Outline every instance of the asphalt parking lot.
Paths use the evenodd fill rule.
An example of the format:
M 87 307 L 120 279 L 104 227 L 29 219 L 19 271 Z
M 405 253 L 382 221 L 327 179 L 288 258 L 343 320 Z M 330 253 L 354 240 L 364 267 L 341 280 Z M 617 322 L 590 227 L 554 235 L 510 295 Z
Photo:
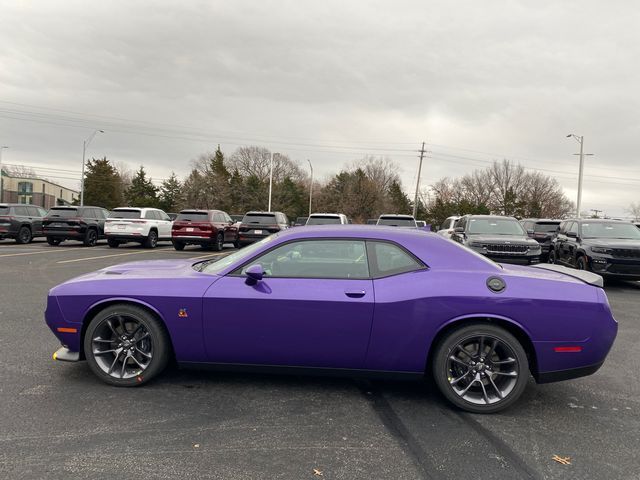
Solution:
M 386 479 L 532 478 L 621 479 L 640 478 L 640 283 L 626 282 L 605 287 L 620 328 L 616 343 L 604 366 L 593 376 L 566 382 L 537 386 L 532 379 L 519 404 L 504 413 L 482 416 L 456 411 L 424 384 L 344 379 L 236 374 L 173 370 L 143 388 L 119 389 L 102 384 L 85 365 L 54 362 L 50 357 L 59 345 L 42 320 L 47 291 L 64 280 L 106 266 L 134 260 L 168 258 L 203 258 L 217 254 L 192 246 L 178 253 L 168 244 L 151 251 L 134 246 L 82 248 L 70 242 L 54 248 L 39 240 L 25 247 L 6 240 L 0 246 L 0 478 L 75 478 Z M 570 457 L 570 466 L 553 461 L 553 456 Z

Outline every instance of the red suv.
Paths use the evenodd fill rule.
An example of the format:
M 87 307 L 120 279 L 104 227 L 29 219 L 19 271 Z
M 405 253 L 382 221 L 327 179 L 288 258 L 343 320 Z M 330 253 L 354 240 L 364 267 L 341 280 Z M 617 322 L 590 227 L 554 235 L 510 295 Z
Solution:
M 234 222 L 226 212 L 218 210 L 182 210 L 177 216 L 173 223 L 172 230 L 172 242 L 176 250 L 183 250 L 187 244 L 195 244 L 200 245 L 205 248 L 212 248 L 217 251 L 222 251 L 224 243 L 233 243 L 236 248 L 238 248 L 238 229 Z

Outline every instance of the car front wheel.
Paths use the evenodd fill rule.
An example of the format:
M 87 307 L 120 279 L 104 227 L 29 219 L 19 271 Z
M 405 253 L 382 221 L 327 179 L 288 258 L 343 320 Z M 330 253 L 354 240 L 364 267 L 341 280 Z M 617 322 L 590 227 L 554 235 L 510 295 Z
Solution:
M 576 262 L 576 268 L 579 270 L 584 270 L 588 271 L 589 269 L 588 264 L 585 257 L 583 256 L 579 256 Z
M 101 380 L 112 385 L 127 387 L 140 385 L 149 381 L 163 371 L 167 364 L 170 353 L 170 341 L 164 327 L 151 313 L 137 306 L 122 304 L 111 306 L 100 312 L 90 321 L 85 334 L 84 343 L 84 351 L 89 367 Z
M 556 262 L 556 255 L 554 250 L 550 250 L 549 254 L 548 255 L 548 263 L 551 264 L 555 264 Z
M 518 399 L 526 387 L 529 372 L 527 356 L 523 348 L 516 338 L 503 328 L 486 324 L 473 324 L 455 330 L 447 334 L 438 344 L 434 353 L 432 365 L 434 380 L 440 391 L 451 403 L 464 410 L 475 413 L 493 413 L 507 408 Z
M 29 227 L 24 226 L 20 228 L 16 237 L 16 243 L 21 244 L 27 244 L 31 242 L 32 240 L 32 233 Z

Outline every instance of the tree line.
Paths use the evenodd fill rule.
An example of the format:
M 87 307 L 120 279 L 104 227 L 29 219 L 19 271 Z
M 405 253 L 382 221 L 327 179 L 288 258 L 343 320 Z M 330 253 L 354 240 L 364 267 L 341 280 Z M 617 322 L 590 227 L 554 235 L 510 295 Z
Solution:
M 213 152 L 203 154 L 193 161 L 189 174 L 181 180 L 173 173 L 157 187 L 142 166 L 134 173 L 128 171 L 124 165 L 115 165 L 106 158 L 92 159 L 87 163 L 85 182 L 85 203 L 110 209 L 122 205 L 156 207 L 172 213 L 184 208 L 220 209 L 232 214 L 242 214 L 250 210 L 267 210 L 271 151 L 259 146 L 238 147 L 228 158 L 219 147 Z M 572 212 L 574 206 L 566 197 L 556 180 L 539 172 L 528 172 L 521 166 L 505 160 L 458 178 L 442 178 L 420 193 L 417 209 L 419 218 L 438 226 L 447 216 L 471 213 L 494 213 L 524 217 L 563 217 Z M 402 188 L 397 166 L 391 159 L 368 156 L 349 164 L 325 181 L 314 181 L 312 212 L 342 212 L 358 223 L 385 213 L 410 214 L 414 204 Z M 291 219 L 308 214 L 310 177 L 298 164 L 286 155 L 273 154 L 272 211 L 283 211 Z

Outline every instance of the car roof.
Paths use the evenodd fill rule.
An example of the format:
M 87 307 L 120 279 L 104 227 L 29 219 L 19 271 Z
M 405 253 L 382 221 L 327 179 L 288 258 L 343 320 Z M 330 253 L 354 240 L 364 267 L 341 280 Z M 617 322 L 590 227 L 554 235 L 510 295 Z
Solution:
M 308 217 L 319 216 L 332 216 L 339 217 L 345 214 L 337 213 L 323 213 L 319 212 L 317 213 L 313 213 Z
M 150 207 L 117 207 L 112 210 L 114 211 L 127 211 L 134 210 L 138 211 L 147 210 L 159 210 L 158 208 Z
M 479 218 L 494 219 L 508 219 L 517 220 L 516 218 L 512 216 L 492 215 L 472 214 L 468 214 L 467 217 Z
M 404 218 L 413 219 L 415 218 L 411 215 L 403 214 L 383 214 L 378 218 Z

